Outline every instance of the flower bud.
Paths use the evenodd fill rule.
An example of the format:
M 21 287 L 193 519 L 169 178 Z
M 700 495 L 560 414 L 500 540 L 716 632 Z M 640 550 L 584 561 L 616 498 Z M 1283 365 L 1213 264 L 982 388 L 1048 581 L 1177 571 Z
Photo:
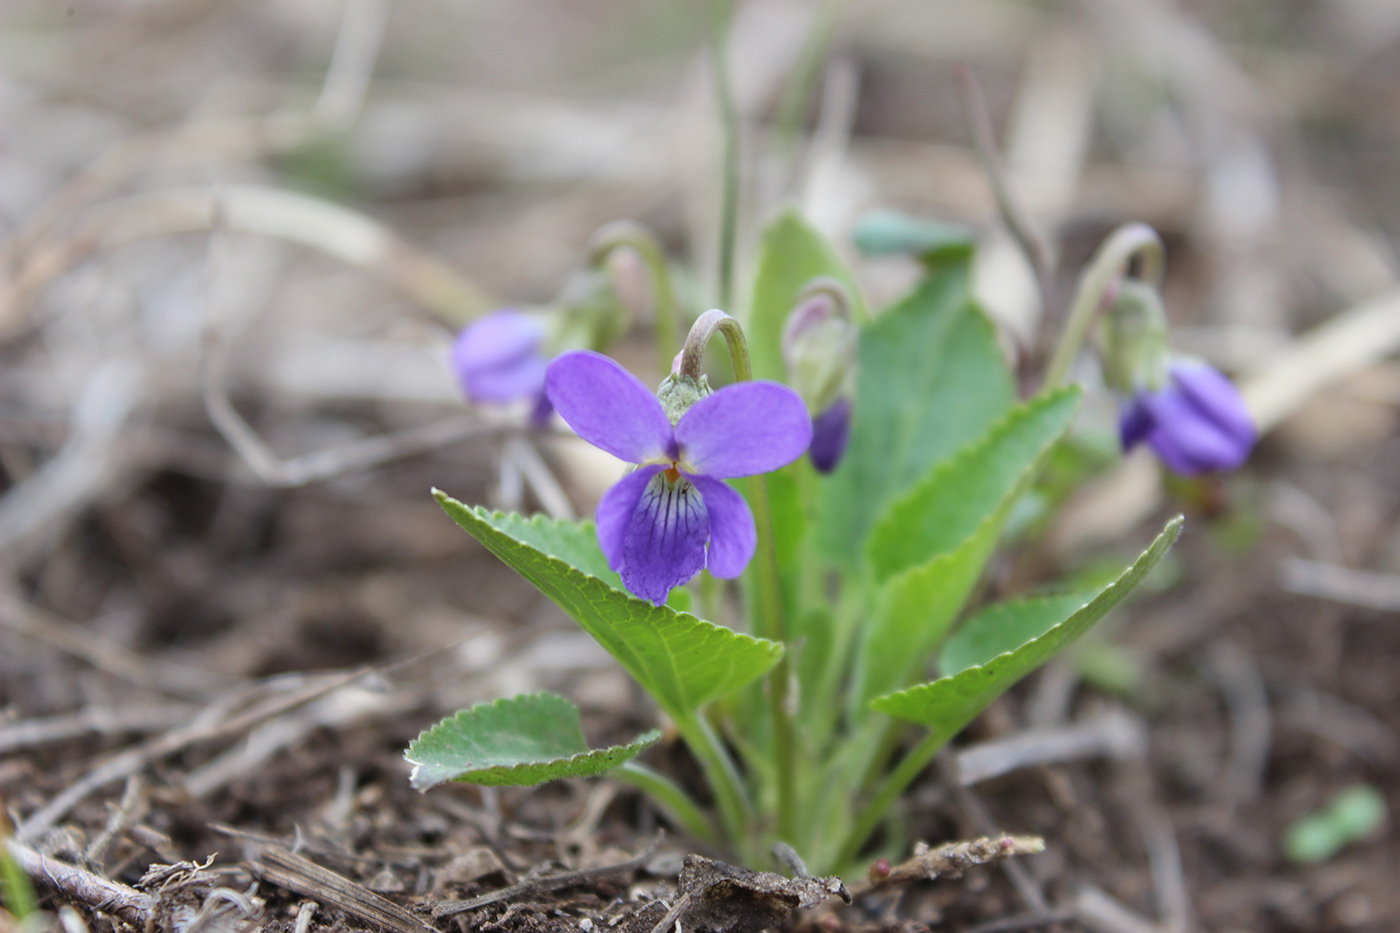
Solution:
M 1236 469 L 1244 462 L 1257 439 L 1257 431 L 1240 393 L 1226 377 L 1204 362 L 1176 359 L 1169 363 L 1167 385 L 1156 391 L 1140 390 L 1124 402 L 1120 410 L 1120 436 L 1125 451 L 1145 441 L 1170 470 L 1182 475 L 1195 475 L 1211 471 Z
M 850 319 L 850 301 L 842 284 L 832 279 L 815 279 L 802 290 L 785 326 L 782 341 L 782 349 L 790 383 L 803 398 L 813 416 L 814 431 L 809 453 L 813 465 L 820 473 L 828 473 L 835 469 L 845 451 L 849 437 L 858 347 L 858 329 Z
M 556 303 L 557 309 L 556 326 L 548 341 L 548 349 L 550 357 L 572 349 L 604 350 L 625 333 L 631 324 L 633 312 L 621 296 L 611 267 L 606 266 L 586 268 L 574 274 L 565 284 Z
M 1101 330 L 1104 381 L 1112 388 L 1123 393 L 1160 390 L 1167 382 L 1170 358 L 1166 316 L 1160 295 L 1155 287 L 1139 280 L 1125 278 L 1119 284 L 1111 305 L 1105 314 Z
M 813 293 L 798 303 L 789 316 L 782 339 L 782 348 L 790 382 L 814 412 L 824 411 L 840 396 L 849 395 L 854 379 L 857 349 L 857 328 L 838 308 L 839 302 L 827 290 Z
M 663 380 L 655 394 L 672 426 L 678 423 L 682 416 L 698 401 L 712 392 L 706 376 L 702 374 L 697 380 L 679 372 L 674 372 Z
M 840 397 L 823 412 L 813 419 L 813 434 L 808 453 L 814 467 L 819 473 L 828 474 L 836 468 L 848 444 L 852 406 L 851 401 L 845 397 Z

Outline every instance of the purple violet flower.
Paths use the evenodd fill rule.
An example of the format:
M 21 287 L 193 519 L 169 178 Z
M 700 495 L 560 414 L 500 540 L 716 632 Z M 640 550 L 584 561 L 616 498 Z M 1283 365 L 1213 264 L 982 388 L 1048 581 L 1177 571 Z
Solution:
M 1125 452 L 1145 440 L 1172 471 L 1189 476 L 1211 471 L 1235 469 L 1243 463 L 1257 440 L 1257 432 L 1240 393 L 1228 379 L 1209 365 L 1199 362 L 1176 360 L 1169 365 L 1169 384 L 1158 391 L 1140 390 L 1122 404 L 1119 421 L 1121 442 Z
M 604 494 L 596 512 L 598 541 L 610 567 L 619 573 L 628 591 L 659 606 L 673 588 L 687 582 L 703 568 L 724 579 L 740 575 L 756 551 L 756 529 L 749 505 L 724 479 L 770 472 L 802 456 L 812 436 L 812 422 L 800 397 L 791 388 L 767 381 L 747 381 L 724 387 L 696 401 L 673 426 L 657 398 L 636 377 L 610 358 L 586 350 L 562 354 L 547 367 L 546 391 L 555 408 L 579 436 L 616 457 L 639 465 Z
M 830 474 L 839 463 L 847 447 L 851 422 L 852 404 L 849 398 L 841 395 L 825 411 L 813 419 L 813 435 L 808 452 L 813 466 L 819 473 Z
M 473 402 L 507 403 L 523 399 L 533 403 L 531 420 L 538 425 L 546 422 L 552 411 L 544 389 L 547 361 L 541 350 L 545 335 L 545 325 L 535 318 L 509 310 L 501 310 L 481 318 L 463 329 L 454 342 L 451 354 L 451 365 L 465 395 Z

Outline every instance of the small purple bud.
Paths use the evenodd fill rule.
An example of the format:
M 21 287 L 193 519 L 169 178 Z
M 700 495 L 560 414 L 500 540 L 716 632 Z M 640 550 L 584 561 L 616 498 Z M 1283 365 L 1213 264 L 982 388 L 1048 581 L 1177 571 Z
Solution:
M 783 333 L 781 347 L 790 382 L 815 413 L 827 410 L 838 397 L 851 394 L 855 371 L 859 331 L 849 318 L 849 299 L 845 297 L 845 286 L 822 277 L 810 284 L 789 315 Z
M 851 400 L 843 396 L 839 398 L 830 406 L 813 420 L 813 433 L 808 452 L 814 468 L 822 474 L 829 474 L 836 468 L 843 456 L 848 443 L 852 408 Z
M 1207 364 L 1191 361 L 1176 360 L 1170 363 L 1168 385 L 1157 391 L 1141 390 L 1125 401 L 1120 411 L 1120 436 L 1125 452 L 1145 440 L 1172 472 L 1189 476 L 1212 471 L 1235 469 L 1243 463 L 1257 440 L 1257 432 L 1240 393 L 1226 377 Z
M 544 397 L 544 380 L 547 361 L 541 351 L 546 328 L 540 320 L 509 310 L 501 310 L 475 321 L 461 332 L 454 343 L 451 354 L 452 368 L 466 397 L 473 402 L 508 403 L 523 399 L 532 402 L 534 409 L 533 419 L 539 418 L 541 400 L 548 405 Z

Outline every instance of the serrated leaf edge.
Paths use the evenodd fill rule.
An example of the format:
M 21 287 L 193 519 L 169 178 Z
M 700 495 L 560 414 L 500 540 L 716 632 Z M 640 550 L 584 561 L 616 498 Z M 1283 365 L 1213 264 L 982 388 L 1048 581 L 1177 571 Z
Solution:
M 403 758 L 413 766 L 410 775 L 410 784 L 421 793 L 452 780 L 462 780 L 461 776 L 420 784 L 419 777 L 420 769 L 426 763 L 413 758 L 415 748 L 430 734 L 464 717 L 475 718 L 488 709 L 497 709 L 524 701 L 539 700 L 556 701 L 577 715 L 577 707 L 567 699 L 547 691 L 538 691 L 478 703 L 447 716 L 420 732 L 404 752 Z M 564 758 L 555 758 L 466 770 L 461 773 L 504 774 L 513 769 L 557 762 L 565 763 L 607 753 L 617 749 L 637 749 L 629 759 L 660 741 L 662 734 L 661 730 L 653 729 L 645 732 L 632 742 L 622 745 L 613 745 L 598 749 L 589 749 Z
M 878 712 L 889 712 L 882 708 L 885 701 L 913 693 L 930 689 L 941 682 L 963 676 L 970 671 L 984 669 L 1000 659 L 1024 649 L 1028 646 L 1049 636 L 1067 624 L 1080 612 L 1101 595 L 1119 583 L 1123 575 L 1100 589 L 1090 601 L 1082 605 L 1063 620 L 1040 635 L 1013 649 L 1000 653 L 982 664 L 969 666 L 956 673 L 875 698 L 870 701 L 870 708 Z M 1182 516 L 1176 516 L 1163 530 L 1157 538 L 1171 536 L 1165 543 L 1163 554 L 1173 545 L 1179 536 L 1184 520 Z M 1136 558 L 1124 574 L 1128 573 L 1157 543 L 1155 538 L 1153 543 Z
M 1012 607 L 1028 606 L 1050 602 L 1065 597 L 1089 594 L 1065 619 L 1053 626 L 1037 638 L 1046 636 L 1055 628 L 1067 621 L 1089 604 L 1115 581 L 1111 582 L 1096 590 L 1077 592 L 1073 590 L 1005 600 L 985 606 L 965 621 L 964 625 L 968 624 L 985 613 L 989 614 L 993 612 L 1006 610 Z M 997 657 L 1016 651 L 1023 645 L 1005 651 L 984 663 L 989 663 Z M 962 629 L 960 628 L 949 634 L 949 642 L 957 636 Z M 946 676 L 954 676 L 969 668 L 965 668 Z M 948 642 L 938 649 L 940 657 Z M 974 667 L 986 665 L 971 665 Z
M 938 464 L 920 480 L 888 503 L 872 525 L 866 539 L 865 557 L 873 566 L 875 562 L 870 552 L 874 543 L 886 527 L 900 522 L 899 513 L 922 492 L 946 480 L 948 474 L 960 467 L 981 449 L 992 446 L 1008 430 L 1014 421 L 1028 417 L 1033 412 L 1050 407 L 1061 398 L 1073 395 L 1082 399 L 1082 389 L 1075 384 L 1051 390 L 1015 406 L 999 418 L 978 437 L 968 442 Z M 1039 450 L 1029 469 L 1056 443 L 1062 438 L 1065 431 L 1061 432 Z M 970 535 L 953 547 L 940 553 L 953 553 L 979 532 L 987 519 L 985 518 Z M 911 568 L 905 568 L 885 577 L 889 579 Z M 1013 486 L 1019 486 L 1024 469 Z M 1005 497 L 997 502 L 999 508 Z M 923 567 L 927 562 L 913 566 Z
M 511 535 L 495 524 L 491 519 L 501 520 L 517 518 L 524 524 L 540 530 L 546 525 L 558 525 L 561 520 L 552 518 L 542 513 L 538 513 L 528 516 L 519 513 L 500 510 L 489 510 L 482 506 L 469 506 L 437 487 L 432 487 L 431 493 L 441 506 L 444 501 L 452 502 L 490 524 L 500 533 Z M 595 574 L 579 569 L 561 556 L 541 549 L 511 536 L 517 543 L 524 545 L 552 560 L 561 562 L 580 574 L 603 583 L 606 586 L 631 598 L 635 598 L 632 594 L 613 586 Z M 582 529 L 596 531 L 595 523 L 590 518 L 572 522 Z
M 440 506 L 452 517 L 447 507 L 448 502 L 468 512 L 517 544 L 533 551 L 546 559 L 604 587 L 643 607 L 648 611 L 659 608 L 678 616 L 688 617 L 704 627 L 767 649 L 772 656 L 773 663 L 777 663 L 787 648 L 782 643 L 738 632 L 688 612 L 681 612 L 664 605 L 658 606 L 610 585 L 607 581 L 580 569 L 563 559 L 517 539 L 488 520 L 487 516 L 506 518 L 520 513 L 508 513 L 497 510 L 488 510 L 480 506 L 469 506 L 435 487 L 430 490 Z M 525 521 L 553 521 L 542 515 L 535 515 Z M 668 652 L 668 657 L 674 670 L 676 660 Z M 634 658 L 633 665 L 639 666 Z M 499 560 L 506 561 L 493 554 Z
M 639 735 L 634 741 L 621 745 L 612 745 L 580 752 L 568 757 L 534 760 L 511 765 L 500 765 L 484 768 L 463 770 L 459 775 L 428 783 L 419 782 L 419 772 L 424 763 L 416 761 L 406 753 L 404 757 L 413 767 L 410 772 L 410 784 L 421 793 L 448 782 L 455 781 L 471 783 L 486 783 L 472 780 L 465 775 L 486 775 L 501 776 L 518 769 L 554 764 L 564 765 L 604 756 L 619 750 L 626 751 L 636 750 L 626 756 L 628 761 L 659 742 L 664 735 L 660 729 L 652 729 Z M 533 783 L 544 783 L 549 780 L 562 779 L 579 776 L 566 774 Z
M 664 609 L 678 616 L 687 616 L 706 626 L 753 643 L 781 650 L 783 645 L 777 642 L 733 630 L 691 613 L 675 610 L 664 604 L 658 606 L 621 589 L 611 586 L 606 580 L 582 570 L 560 557 L 540 549 L 529 543 L 512 538 L 516 543 L 528 548 L 552 561 L 562 564 L 568 569 L 600 584 L 649 610 L 659 608 Z M 488 510 L 480 506 L 468 506 L 435 487 L 432 492 L 440 503 L 444 500 L 454 503 L 484 521 L 489 521 L 487 517 L 506 518 L 520 513 L 509 513 L 498 510 Z M 541 525 L 554 520 L 540 514 L 525 519 L 529 523 Z M 492 524 L 495 530 L 510 537 L 504 530 Z M 592 525 L 592 522 L 581 522 L 580 525 Z

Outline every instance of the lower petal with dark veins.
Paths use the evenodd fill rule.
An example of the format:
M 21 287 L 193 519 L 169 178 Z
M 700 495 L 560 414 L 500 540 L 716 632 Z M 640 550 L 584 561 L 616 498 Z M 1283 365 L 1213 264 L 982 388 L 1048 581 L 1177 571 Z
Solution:
M 664 602 L 672 588 L 685 584 L 706 566 L 705 546 L 709 536 L 709 518 L 703 498 L 692 484 L 682 479 L 672 483 L 659 473 L 647 483 L 628 525 L 623 543 L 622 580 L 629 591 L 656 604 Z

